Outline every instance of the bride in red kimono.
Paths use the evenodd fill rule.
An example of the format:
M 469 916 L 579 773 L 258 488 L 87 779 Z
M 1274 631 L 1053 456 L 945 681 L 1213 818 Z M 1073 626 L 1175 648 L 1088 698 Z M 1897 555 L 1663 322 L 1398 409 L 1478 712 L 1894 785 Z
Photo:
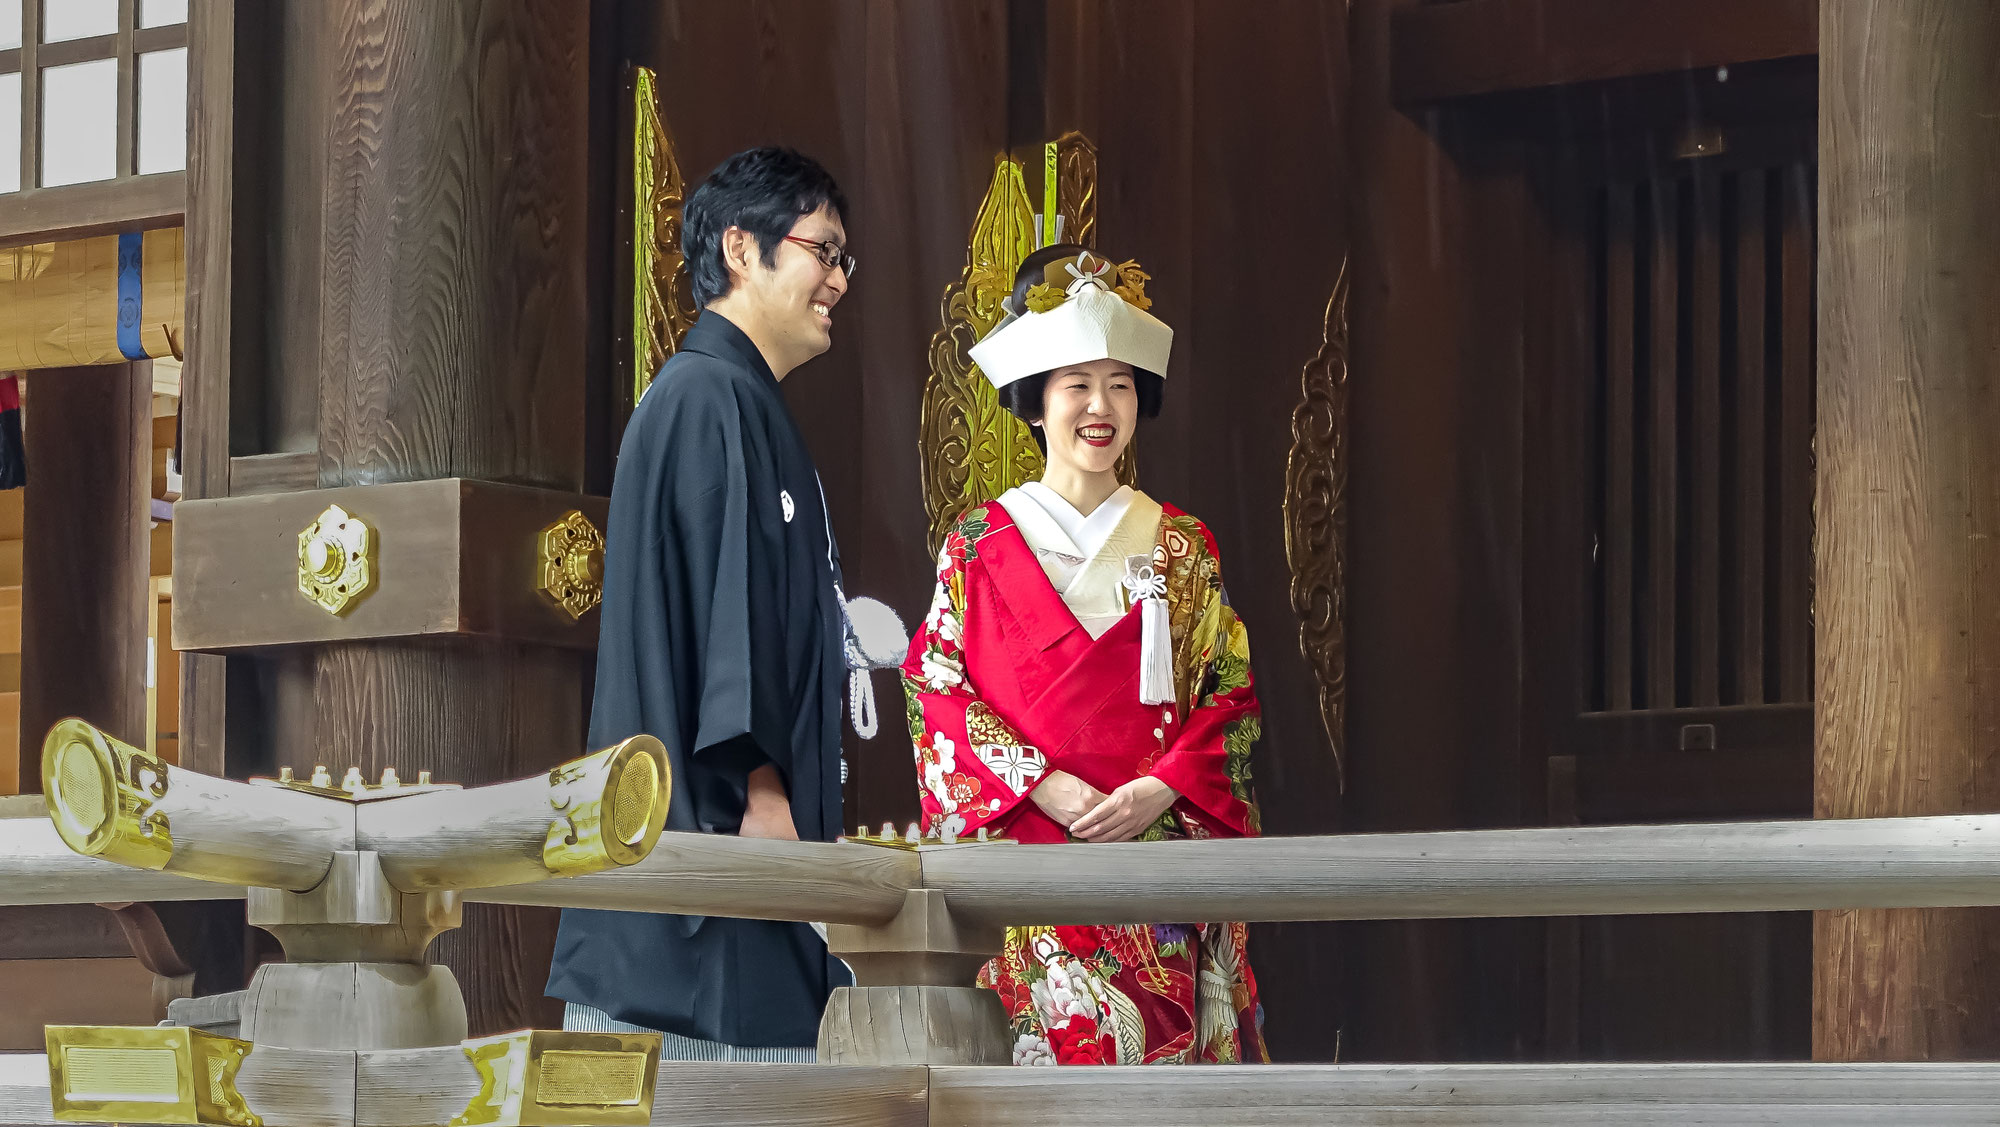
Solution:
M 1118 482 L 1115 468 L 1140 418 L 1158 415 L 1173 331 L 1146 312 L 1145 275 L 1132 262 L 1117 266 L 1078 245 L 1037 250 L 1020 268 L 1004 320 L 970 351 L 1006 407 L 1030 423 L 1047 456 L 1046 474 L 966 513 L 943 545 L 936 598 L 903 666 L 927 832 L 962 837 L 982 828 L 1027 844 L 1252 836 L 1259 830 L 1249 777 L 1249 752 L 1260 731 L 1245 630 L 1225 598 L 1215 542 L 1200 520 Z M 1258 1062 L 1267 1060 L 1243 923 L 1195 923 L 1144 926 L 1011 928 L 1002 954 L 981 972 L 979 983 L 998 992 L 1011 1017 L 1015 1064 Z

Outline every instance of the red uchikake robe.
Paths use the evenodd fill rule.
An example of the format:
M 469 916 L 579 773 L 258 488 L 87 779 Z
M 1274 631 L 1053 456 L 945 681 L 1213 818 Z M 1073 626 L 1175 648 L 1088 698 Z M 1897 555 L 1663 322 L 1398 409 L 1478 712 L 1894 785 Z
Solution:
M 939 562 L 939 591 L 903 667 L 926 833 L 971 836 L 979 827 L 1023 843 L 1061 843 L 1072 839 L 1027 796 L 1049 770 L 1064 770 L 1106 793 L 1146 773 L 1161 779 L 1183 796 L 1140 840 L 1252 836 L 1259 830 L 1249 777 L 1249 752 L 1260 731 L 1245 630 L 1224 597 L 1215 542 L 1198 519 L 1165 505 L 1154 545 L 1153 568 L 1164 577 L 1172 629 L 1176 704 L 1141 705 L 1138 688 L 1141 615 L 1135 606 L 1096 640 L 1078 623 L 1003 506 L 993 501 L 970 511 L 947 537 Z M 1262 1016 L 1241 922 L 1161 925 L 1009 928 L 1003 953 L 982 971 L 978 982 L 998 992 L 1011 1017 L 1015 1064 L 1263 1062 Z

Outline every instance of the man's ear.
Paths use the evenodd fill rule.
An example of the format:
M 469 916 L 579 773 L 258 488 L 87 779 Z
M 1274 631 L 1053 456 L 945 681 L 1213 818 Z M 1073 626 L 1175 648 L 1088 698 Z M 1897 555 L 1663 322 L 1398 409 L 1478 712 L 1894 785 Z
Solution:
M 750 259 L 757 254 L 756 240 L 747 232 L 739 227 L 731 226 L 722 233 L 721 250 L 725 269 L 733 279 L 747 278 L 750 270 Z

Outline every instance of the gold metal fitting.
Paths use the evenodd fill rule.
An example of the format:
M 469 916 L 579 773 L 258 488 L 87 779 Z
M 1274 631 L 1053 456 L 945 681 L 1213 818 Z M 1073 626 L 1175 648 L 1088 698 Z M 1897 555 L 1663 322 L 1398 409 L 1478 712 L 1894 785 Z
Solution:
M 261 1127 L 262 1119 L 250 1111 L 235 1085 L 238 1071 L 252 1043 L 181 1027 L 47 1026 L 45 1036 L 53 1113 L 55 1120 L 94 1123 L 211 1125 L 215 1127 Z
M 543 863 L 552 873 L 565 876 L 578 875 L 634 864 L 650 853 L 665 825 L 672 785 L 671 772 L 663 745 L 652 736 L 638 735 L 602 751 L 552 768 L 549 777 L 549 800 L 555 815 L 544 842 Z
M 114 739 L 83 720 L 72 718 L 57 723 L 49 732 L 43 744 L 42 769 L 48 814 L 65 843 L 78 853 L 144 869 L 162 870 L 174 853 L 168 817 L 155 807 L 168 794 L 169 780 L 165 764 L 146 753 Z
M 573 510 L 541 532 L 540 539 L 538 588 L 575 619 L 601 604 L 605 543 L 602 535 L 581 511 Z
M 304 596 L 334 615 L 345 613 L 374 583 L 376 537 L 372 528 L 337 505 L 328 506 L 299 536 L 299 589 Z
M 601 1127 L 639 1127 L 651 1121 L 662 1038 L 659 1034 L 617 1034 L 527 1030 L 464 1042 L 462 1048 L 479 1074 L 480 1088 L 461 1114 L 450 1119 L 450 1127 Z

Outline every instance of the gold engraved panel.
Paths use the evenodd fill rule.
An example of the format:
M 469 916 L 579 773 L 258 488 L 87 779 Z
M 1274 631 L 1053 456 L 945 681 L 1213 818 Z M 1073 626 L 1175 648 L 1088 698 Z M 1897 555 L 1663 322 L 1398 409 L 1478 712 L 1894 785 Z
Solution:
M 651 1121 L 661 1049 L 661 1034 L 620 1034 L 525 1030 L 461 1043 L 480 1080 L 480 1089 L 447 1127 L 641 1127 Z
M 633 67 L 633 94 L 631 245 L 631 404 L 636 404 L 700 313 L 693 301 L 688 270 L 680 245 L 682 209 L 686 191 L 673 143 L 658 105 L 656 73 L 647 67 Z
M 249 1042 L 182 1027 L 47 1026 L 45 1032 L 52 1117 L 63 1122 L 206 1125 L 210 1127 L 261 1127 L 261 1119 L 249 1109 L 236 1086 L 237 1073 L 252 1047 Z
M 1315 675 L 1323 724 L 1334 754 L 1336 775 L 1344 790 L 1346 465 L 1347 461 L 1348 295 L 1347 264 L 1343 261 L 1326 309 L 1322 346 L 1302 371 L 1302 395 L 1292 417 L 1292 442 L 1287 465 L 1284 511 L 1291 603 L 1301 622 L 1299 647 Z

